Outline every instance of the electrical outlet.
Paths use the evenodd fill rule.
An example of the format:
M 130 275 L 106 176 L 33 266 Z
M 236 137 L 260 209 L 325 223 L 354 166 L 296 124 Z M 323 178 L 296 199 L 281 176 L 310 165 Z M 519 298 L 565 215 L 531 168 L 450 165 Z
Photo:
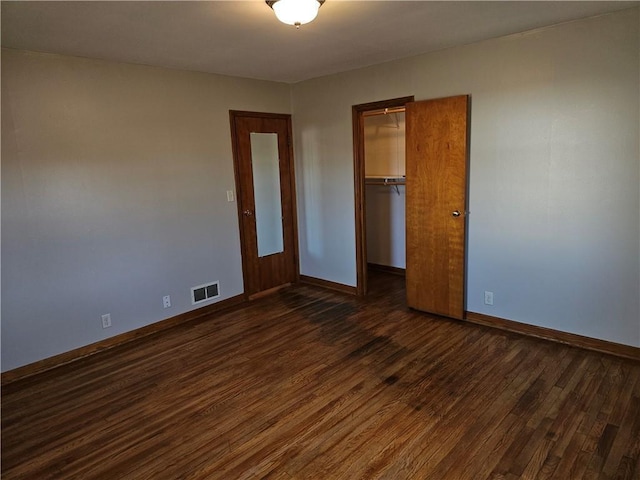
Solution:
M 166 308 L 170 308 L 171 306 L 171 300 L 169 295 L 163 297 L 163 307 Z
M 485 291 L 484 294 L 484 303 L 487 305 L 493 305 L 494 301 L 493 292 L 487 291 Z
M 112 326 L 111 318 L 110 314 L 105 314 L 101 316 L 102 326 L 103 330 Z

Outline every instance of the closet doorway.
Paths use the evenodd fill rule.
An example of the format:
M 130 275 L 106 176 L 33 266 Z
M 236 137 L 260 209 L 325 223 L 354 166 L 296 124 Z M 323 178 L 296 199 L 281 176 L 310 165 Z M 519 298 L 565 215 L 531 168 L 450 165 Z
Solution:
M 403 271 L 405 262 L 404 201 L 405 190 L 404 183 L 405 170 L 404 159 L 405 140 L 404 129 L 404 110 L 406 104 L 413 101 L 415 97 L 411 96 L 352 106 L 353 119 L 356 225 L 357 295 L 366 295 L 369 265 L 397 273 Z
M 369 257 L 377 253 L 373 248 L 380 246 L 367 240 L 379 220 L 368 214 L 371 203 L 369 187 L 395 188 L 398 195 L 402 197 L 401 187 L 407 194 L 395 210 L 405 217 L 403 226 L 398 218 L 396 229 L 401 228 L 403 232 L 379 231 L 375 235 L 404 240 L 406 234 L 405 252 L 407 305 L 411 308 L 463 320 L 465 312 L 465 285 L 470 98 L 467 94 L 458 96 L 415 102 L 410 98 L 353 106 L 356 207 L 356 228 L 357 294 L 366 295 Z M 367 134 L 377 136 L 379 126 L 394 127 L 387 122 L 375 122 L 372 129 L 368 129 L 367 118 L 378 114 L 391 114 L 402 111 L 406 120 L 405 151 L 396 160 L 391 147 L 384 147 L 389 151 L 382 155 L 384 166 L 380 167 L 375 155 L 367 154 Z M 388 246 L 386 263 L 397 261 L 398 251 Z M 387 211 L 382 213 L 390 217 L 393 195 L 386 192 Z M 400 162 L 406 162 L 403 168 L 398 168 Z M 374 141 L 372 150 L 379 150 Z M 401 121 L 397 120 L 398 133 Z

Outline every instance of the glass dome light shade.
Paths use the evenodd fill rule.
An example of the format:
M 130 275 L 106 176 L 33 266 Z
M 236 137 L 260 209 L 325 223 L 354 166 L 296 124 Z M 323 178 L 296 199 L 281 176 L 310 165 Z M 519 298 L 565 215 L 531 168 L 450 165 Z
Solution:
M 316 18 L 321 3 L 316 0 L 277 0 L 272 6 L 276 16 L 283 23 L 291 25 L 300 25 L 308 23 Z

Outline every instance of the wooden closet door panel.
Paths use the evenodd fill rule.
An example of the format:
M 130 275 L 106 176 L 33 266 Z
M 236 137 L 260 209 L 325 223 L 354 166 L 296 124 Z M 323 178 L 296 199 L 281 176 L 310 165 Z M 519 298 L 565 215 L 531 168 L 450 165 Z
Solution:
M 409 307 L 462 320 L 464 313 L 465 257 L 468 138 L 468 95 L 408 103 L 406 107 L 406 265 L 407 299 Z

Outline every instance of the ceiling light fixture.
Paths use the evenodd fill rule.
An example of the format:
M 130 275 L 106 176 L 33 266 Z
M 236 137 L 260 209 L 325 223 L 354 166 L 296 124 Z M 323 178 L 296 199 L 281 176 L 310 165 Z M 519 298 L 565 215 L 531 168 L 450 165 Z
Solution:
M 295 25 L 297 29 L 302 25 L 310 22 L 316 18 L 319 9 L 325 0 L 266 0 L 267 5 L 273 9 L 277 18 L 282 22 L 289 25 Z

